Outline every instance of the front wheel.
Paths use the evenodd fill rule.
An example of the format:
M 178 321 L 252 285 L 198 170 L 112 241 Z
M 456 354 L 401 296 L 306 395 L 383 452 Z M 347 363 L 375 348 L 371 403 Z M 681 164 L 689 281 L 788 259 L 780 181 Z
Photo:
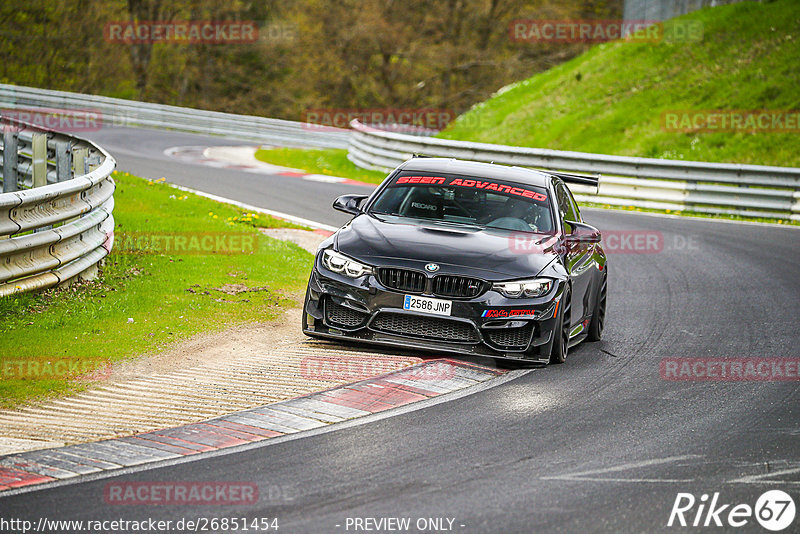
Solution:
M 604 326 L 606 311 L 607 287 L 607 267 L 598 289 L 595 308 L 588 330 L 587 337 L 587 341 L 598 341 L 601 339 Z
M 561 314 L 560 318 L 557 322 L 557 327 L 554 333 L 555 338 L 553 342 L 550 357 L 550 364 L 557 364 L 564 363 L 567 357 L 570 333 L 571 313 L 570 289 L 566 288 L 560 302 Z

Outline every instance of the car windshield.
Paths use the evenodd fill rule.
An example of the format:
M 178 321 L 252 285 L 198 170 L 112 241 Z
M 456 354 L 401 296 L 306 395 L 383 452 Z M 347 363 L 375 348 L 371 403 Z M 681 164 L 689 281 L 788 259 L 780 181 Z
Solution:
M 544 188 L 485 178 L 444 175 L 431 175 L 424 173 L 406 171 L 393 178 L 393 182 L 382 191 L 371 207 L 370 213 L 374 215 L 387 215 L 418 220 L 512 231 L 547 233 L 554 231 L 549 198 Z

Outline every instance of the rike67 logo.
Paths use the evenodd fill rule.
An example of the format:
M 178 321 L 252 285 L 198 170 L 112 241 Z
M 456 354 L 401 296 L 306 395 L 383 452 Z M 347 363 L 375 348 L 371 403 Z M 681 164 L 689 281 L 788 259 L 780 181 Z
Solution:
M 762 494 L 756 501 L 754 506 L 745 503 L 735 504 L 721 501 L 719 491 L 710 496 L 704 493 L 699 499 L 690 493 L 678 493 L 673 505 L 667 524 L 668 527 L 676 526 L 683 527 L 719 527 L 738 528 L 748 526 L 753 527 L 755 522 L 765 529 L 776 532 L 785 530 L 791 526 L 795 527 L 791 532 L 798 532 L 797 527 L 794 523 L 796 512 L 795 502 L 789 494 L 780 490 L 770 490 Z

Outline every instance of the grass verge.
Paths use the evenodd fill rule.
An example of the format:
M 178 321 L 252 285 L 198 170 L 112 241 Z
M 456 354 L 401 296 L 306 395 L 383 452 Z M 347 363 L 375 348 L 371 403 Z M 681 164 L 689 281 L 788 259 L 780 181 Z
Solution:
M 259 149 L 254 156 L 260 160 L 271 164 L 304 170 L 312 174 L 321 174 L 342 177 L 375 184 L 381 183 L 386 176 L 384 172 L 361 169 L 347 159 L 347 150 L 341 149 L 306 149 L 277 148 L 273 149 Z
M 779 219 L 755 217 L 745 217 L 737 215 L 727 214 L 709 214 L 683 210 L 678 211 L 669 209 L 663 210 L 647 208 L 641 208 L 633 206 L 625 206 L 588 202 L 578 202 L 579 206 L 584 207 L 600 209 L 634 212 L 665 214 L 686 217 L 709 219 L 719 219 L 732 221 L 753 222 L 775 224 L 790 226 L 800 226 L 800 221 L 795 221 L 788 219 Z
M 600 44 L 570 61 L 499 90 L 496 95 L 459 117 L 438 136 L 442 138 L 594 153 L 698 161 L 787 166 L 800 167 L 800 137 L 795 126 L 781 132 L 782 122 L 775 127 L 768 120 L 766 129 L 709 131 L 699 128 L 673 129 L 666 118 L 684 111 L 721 110 L 771 110 L 787 112 L 786 116 L 795 117 L 800 103 L 800 70 L 797 66 L 800 55 L 800 4 L 795 0 L 780 0 L 766 3 L 745 2 L 703 9 L 666 22 L 666 34 L 678 27 L 699 26 L 703 33 L 700 41 L 666 39 L 657 43 L 618 41 Z
M 158 181 L 149 181 L 124 173 L 115 173 L 115 247 L 105 261 L 100 279 L 33 294 L 21 294 L 0 300 L 0 407 L 10 407 L 34 399 L 81 390 L 90 380 L 102 378 L 107 365 L 124 358 L 165 349 L 175 342 L 201 332 L 217 331 L 234 324 L 275 319 L 285 307 L 292 306 L 304 287 L 313 257 L 295 245 L 266 237 L 255 227 L 297 227 L 266 215 L 243 213 L 239 208 L 180 191 Z M 186 238 L 186 245 L 166 247 L 167 239 Z

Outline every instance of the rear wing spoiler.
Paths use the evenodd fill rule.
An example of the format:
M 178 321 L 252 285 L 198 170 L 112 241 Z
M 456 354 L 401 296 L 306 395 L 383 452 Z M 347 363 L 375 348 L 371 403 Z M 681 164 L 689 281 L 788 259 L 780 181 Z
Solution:
M 599 187 L 599 175 L 590 176 L 590 175 L 575 174 L 556 171 L 547 170 L 546 173 L 558 177 L 567 183 L 585 185 L 595 187 Z

